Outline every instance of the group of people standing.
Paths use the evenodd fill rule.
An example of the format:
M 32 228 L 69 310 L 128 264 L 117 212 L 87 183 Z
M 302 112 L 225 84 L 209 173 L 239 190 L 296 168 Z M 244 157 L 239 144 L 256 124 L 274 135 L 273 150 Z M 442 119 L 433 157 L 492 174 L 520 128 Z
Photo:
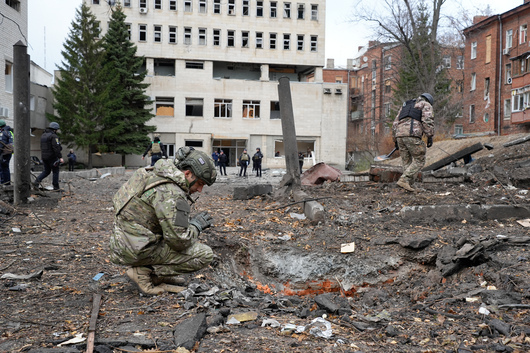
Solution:
M 255 154 L 251 158 L 248 152 L 245 148 L 242 153 L 238 159 L 238 163 L 240 167 L 239 176 L 247 177 L 247 168 L 252 160 L 252 171 L 256 173 L 256 177 L 262 177 L 262 163 L 263 155 L 259 147 L 256 150 Z M 227 156 L 222 149 L 220 150 L 215 150 L 212 154 L 212 158 L 214 161 L 215 165 L 219 167 L 220 173 L 222 175 L 227 175 L 226 171 L 226 167 L 229 162 Z

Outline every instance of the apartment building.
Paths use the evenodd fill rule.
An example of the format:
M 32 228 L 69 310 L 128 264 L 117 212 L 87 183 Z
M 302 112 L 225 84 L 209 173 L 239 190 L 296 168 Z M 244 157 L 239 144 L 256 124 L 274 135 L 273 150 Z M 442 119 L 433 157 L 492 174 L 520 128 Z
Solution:
M 245 147 L 252 153 L 259 146 L 264 154 L 264 167 L 285 167 L 283 140 L 279 108 L 278 81 L 279 77 L 289 77 L 299 151 L 313 151 L 316 160 L 340 167 L 345 165 L 347 100 L 346 85 L 324 83 L 322 77 L 325 37 L 325 0 L 306 1 L 204 0 L 121 0 L 130 31 L 130 39 L 138 47 L 138 54 L 145 57 L 146 80 L 150 85 L 147 92 L 154 101 L 153 112 L 157 116 L 149 123 L 155 125 L 162 141 L 168 148 L 168 155 L 173 156 L 176 148 L 186 144 L 210 153 L 221 148 L 228 156 L 233 166 Z M 104 35 L 108 28 L 109 4 L 101 0 L 84 0 L 97 17 Z
M 464 134 L 491 134 L 504 135 L 514 133 L 530 131 L 530 113 L 526 111 L 530 106 L 530 42 L 528 36 L 528 26 L 530 22 L 530 0 L 525 0 L 523 4 L 502 14 L 487 17 L 483 16 L 475 16 L 473 25 L 463 30 L 466 37 L 466 78 L 464 86 L 464 116 L 455 123 L 455 129 Z

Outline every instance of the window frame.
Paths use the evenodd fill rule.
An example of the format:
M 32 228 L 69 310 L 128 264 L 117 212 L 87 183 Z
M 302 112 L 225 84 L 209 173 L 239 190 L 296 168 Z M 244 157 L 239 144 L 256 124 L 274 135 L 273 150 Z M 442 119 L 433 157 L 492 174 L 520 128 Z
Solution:
M 177 44 L 178 42 L 178 27 L 176 26 L 168 26 L 168 43 L 171 44 Z
M 157 96 L 156 95 L 154 104 L 155 110 L 155 116 L 158 117 L 173 117 L 175 116 L 174 111 L 175 113 L 175 97 Z M 173 113 L 171 114 L 158 114 L 160 108 L 165 108 L 172 109 Z
M 277 18 L 277 1 L 271 1 L 270 4 L 270 18 Z
M 185 116 L 188 117 L 203 117 L 204 115 L 204 98 L 186 97 L 185 98 Z M 197 112 L 195 112 L 196 107 L 200 107 Z M 191 108 L 191 112 L 190 110 L 189 108 Z M 193 114 L 188 114 L 191 113 Z
M 318 21 L 318 4 L 311 4 L 311 20 Z
M 148 33 L 147 24 L 138 24 L 138 33 L 139 33 L 138 37 L 138 41 L 141 42 L 147 42 L 147 35 Z M 143 36 L 143 40 L 142 38 Z
M 233 110 L 232 108 L 233 104 L 233 100 L 231 99 L 215 98 L 214 101 L 214 113 L 213 117 L 215 118 L 226 119 L 232 119 L 233 115 Z
M 153 39 L 154 43 L 162 43 L 162 25 L 154 24 L 153 27 L 153 31 L 154 31 L 153 35 L 154 35 Z
M 477 48 L 478 46 L 477 41 L 471 43 L 471 51 L 470 58 L 471 60 L 476 59 L 477 55 Z
M 242 105 L 242 118 L 245 119 L 261 119 L 260 115 L 260 111 L 261 101 L 259 100 L 243 100 Z
M 291 3 L 289 2 L 284 2 L 283 14 L 283 18 L 286 19 L 290 19 L 291 17 Z
M 184 39 L 183 44 L 186 45 L 192 45 L 192 27 L 184 27 Z

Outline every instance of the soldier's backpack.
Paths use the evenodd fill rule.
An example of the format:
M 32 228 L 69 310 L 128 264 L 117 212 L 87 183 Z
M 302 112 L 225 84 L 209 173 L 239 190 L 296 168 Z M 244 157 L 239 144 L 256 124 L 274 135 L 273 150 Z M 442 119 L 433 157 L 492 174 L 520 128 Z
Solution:
M 136 196 L 139 197 L 146 191 L 159 185 L 173 182 L 172 180 L 155 175 L 153 171 L 153 167 L 138 168 L 129 180 L 124 184 L 121 187 L 116 193 L 113 198 L 113 202 L 115 215 L 118 215 L 123 208 Z
M 161 152 L 160 142 L 153 142 L 151 148 L 151 152 L 152 154 L 156 154 Z

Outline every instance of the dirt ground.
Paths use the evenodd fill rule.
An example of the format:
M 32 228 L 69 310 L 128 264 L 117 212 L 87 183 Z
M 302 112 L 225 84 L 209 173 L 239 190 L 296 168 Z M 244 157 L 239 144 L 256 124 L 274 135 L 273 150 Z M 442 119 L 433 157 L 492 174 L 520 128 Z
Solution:
M 336 182 L 302 188 L 310 197 L 315 199 L 325 208 L 325 222 L 315 223 L 302 217 L 301 204 L 264 195 L 247 200 L 233 200 L 233 188 L 259 183 L 278 184 L 281 178 L 271 170 L 265 170 L 263 178 L 237 176 L 235 168 L 203 192 L 195 204 L 192 213 L 207 210 L 215 217 L 215 226 L 202 233 L 201 240 L 213 248 L 216 258 L 210 267 L 187 277 L 188 285 L 218 290 L 215 295 L 194 296 L 190 298 L 168 293 L 155 297 L 142 297 L 126 278 L 125 269 L 108 262 L 108 238 L 112 231 L 112 196 L 131 174 L 89 180 L 81 178 L 62 184 L 65 193 L 43 192 L 34 195 L 35 201 L 10 213 L 0 214 L 0 276 L 36 274 L 34 279 L 0 279 L 0 352 L 77 352 L 86 350 L 86 342 L 57 346 L 79 334 L 86 338 L 93 309 L 93 294 L 102 294 L 95 334 L 96 352 L 177 352 L 173 335 L 180 322 L 206 312 L 209 331 L 191 350 L 203 352 L 530 352 L 530 290 L 529 229 L 512 218 L 487 220 L 474 218 L 439 222 L 405 219 L 399 215 L 402 207 L 418 205 L 515 205 L 530 207 L 529 186 L 513 186 L 512 174 L 530 175 L 530 142 L 505 148 L 493 138 L 494 150 L 477 153 L 473 164 L 482 166 L 463 183 L 415 183 L 421 192 L 408 193 L 391 184 L 368 182 L 346 183 Z M 453 274 L 444 276 L 440 266 L 450 249 L 461 249 L 464 244 L 484 244 L 479 256 L 463 259 Z M 324 339 L 308 329 L 311 323 L 318 316 L 331 325 L 332 336 Z M 257 319 L 231 325 L 226 322 L 226 313 L 257 313 Z M 401 239 L 432 239 L 427 246 L 415 249 L 402 245 Z M 341 254 L 341 245 L 354 242 L 355 252 Z M 437 145 L 451 154 L 456 142 Z M 261 326 L 268 319 L 275 319 L 281 327 Z M 322 297 L 331 300 L 337 308 L 322 306 Z M 292 325 L 307 327 L 304 332 L 293 332 Z

